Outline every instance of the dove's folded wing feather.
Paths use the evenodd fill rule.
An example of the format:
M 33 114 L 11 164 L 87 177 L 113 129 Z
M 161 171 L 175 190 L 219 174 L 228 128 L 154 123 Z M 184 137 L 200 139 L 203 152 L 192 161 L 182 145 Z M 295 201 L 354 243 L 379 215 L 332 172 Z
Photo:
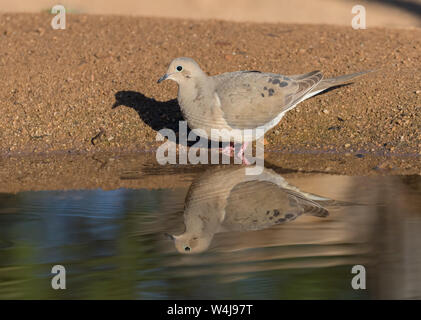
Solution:
M 241 72 L 226 73 L 214 77 L 216 93 L 220 101 L 224 119 L 233 129 L 253 129 L 266 124 L 276 118 L 279 114 L 287 111 L 303 99 L 306 94 L 316 85 L 321 81 L 322 75 L 318 70 L 307 74 L 293 77 L 289 77 L 277 74 L 265 73 L 253 71 L 239 71 Z
M 308 213 L 309 214 L 324 217 L 328 215 L 327 210 L 317 203 L 305 197 L 298 192 L 291 190 L 282 188 L 272 182 L 255 180 L 241 183 L 233 188 L 227 201 L 227 205 L 225 209 L 225 219 L 223 223 L 224 230 L 257 230 L 267 228 L 274 225 L 290 221 L 295 219 L 302 214 Z

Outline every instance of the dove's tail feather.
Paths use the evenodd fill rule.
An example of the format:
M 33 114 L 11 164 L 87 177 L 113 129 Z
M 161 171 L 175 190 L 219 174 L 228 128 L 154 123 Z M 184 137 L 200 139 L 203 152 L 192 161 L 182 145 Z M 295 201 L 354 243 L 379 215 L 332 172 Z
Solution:
M 350 202 L 337 200 L 333 200 L 329 199 L 328 200 L 322 201 L 315 201 L 319 204 L 329 208 L 329 209 L 345 207 L 350 207 L 365 206 L 363 207 L 372 206 L 384 206 L 384 203 L 370 203 Z
M 306 214 L 319 217 L 325 217 L 329 215 L 328 210 L 326 207 L 330 209 L 335 209 L 343 207 L 358 206 L 369 206 L 369 204 L 357 203 L 348 202 L 344 201 L 337 200 L 333 200 L 325 198 L 325 200 L 321 200 L 315 201 L 318 205 L 312 206 L 306 206 L 305 209 L 305 214 Z M 373 204 L 382 206 L 384 204 Z
M 314 89 L 311 91 L 315 91 L 324 90 L 334 86 L 340 85 L 362 75 L 372 72 L 372 70 L 368 70 L 370 71 L 364 71 L 356 73 L 340 76 L 334 78 L 324 79 L 316 85 Z
M 329 88 L 344 84 L 345 83 L 355 78 L 360 76 L 375 71 L 373 70 L 367 70 L 369 71 L 364 71 L 356 73 L 340 76 L 334 78 L 324 79 L 319 82 L 305 97 L 305 99 L 307 99 Z
M 329 215 L 328 210 L 320 206 L 306 206 L 305 208 L 305 212 L 303 213 L 310 215 L 318 217 L 326 217 Z

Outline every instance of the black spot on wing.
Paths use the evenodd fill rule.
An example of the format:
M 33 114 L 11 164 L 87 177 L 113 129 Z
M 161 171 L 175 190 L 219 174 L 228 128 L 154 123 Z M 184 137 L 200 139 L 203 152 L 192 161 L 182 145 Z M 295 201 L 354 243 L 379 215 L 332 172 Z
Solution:
M 286 220 L 287 219 L 291 219 L 294 215 L 290 213 L 289 213 L 285 215 Z
M 274 89 L 271 88 L 267 91 L 269 92 L 269 96 L 273 96 L 274 92 L 275 92 Z
M 285 81 L 283 81 L 279 83 L 279 87 L 284 87 L 288 86 L 288 83 Z

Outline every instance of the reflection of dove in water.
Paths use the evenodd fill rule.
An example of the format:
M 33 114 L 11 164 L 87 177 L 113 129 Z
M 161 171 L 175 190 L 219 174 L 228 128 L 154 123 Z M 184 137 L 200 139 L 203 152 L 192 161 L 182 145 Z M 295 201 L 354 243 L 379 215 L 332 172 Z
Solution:
M 330 200 L 307 193 L 302 192 L 297 188 L 290 185 L 278 174 L 269 169 L 265 169 L 261 175 L 245 175 L 245 167 L 230 167 L 209 170 L 193 182 L 186 197 L 184 215 L 185 231 L 182 235 L 170 236 L 174 241 L 177 250 L 182 253 L 198 253 L 207 250 L 215 234 L 220 232 L 235 231 L 260 230 L 279 224 L 294 220 L 302 214 L 308 214 L 320 217 L 328 216 L 328 211 L 315 201 Z

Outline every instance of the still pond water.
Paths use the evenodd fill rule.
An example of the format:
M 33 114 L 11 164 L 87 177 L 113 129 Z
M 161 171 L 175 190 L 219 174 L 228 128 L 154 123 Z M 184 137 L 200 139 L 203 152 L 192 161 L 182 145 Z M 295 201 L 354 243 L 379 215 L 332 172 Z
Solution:
M 48 191 L 29 191 L 0 195 L 0 299 L 326 299 L 421 298 L 421 176 L 382 176 L 352 177 L 322 174 L 282 174 L 267 168 L 261 176 L 247 177 L 240 166 L 227 166 L 218 169 L 209 167 L 184 178 L 184 186 L 166 186 L 164 181 L 159 187 L 137 189 Z M 52 268 L 55 264 L 66 267 L 66 290 L 51 289 Z M 366 290 L 354 290 L 351 285 L 353 275 L 350 271 L 355 264 L 366 267 Z

